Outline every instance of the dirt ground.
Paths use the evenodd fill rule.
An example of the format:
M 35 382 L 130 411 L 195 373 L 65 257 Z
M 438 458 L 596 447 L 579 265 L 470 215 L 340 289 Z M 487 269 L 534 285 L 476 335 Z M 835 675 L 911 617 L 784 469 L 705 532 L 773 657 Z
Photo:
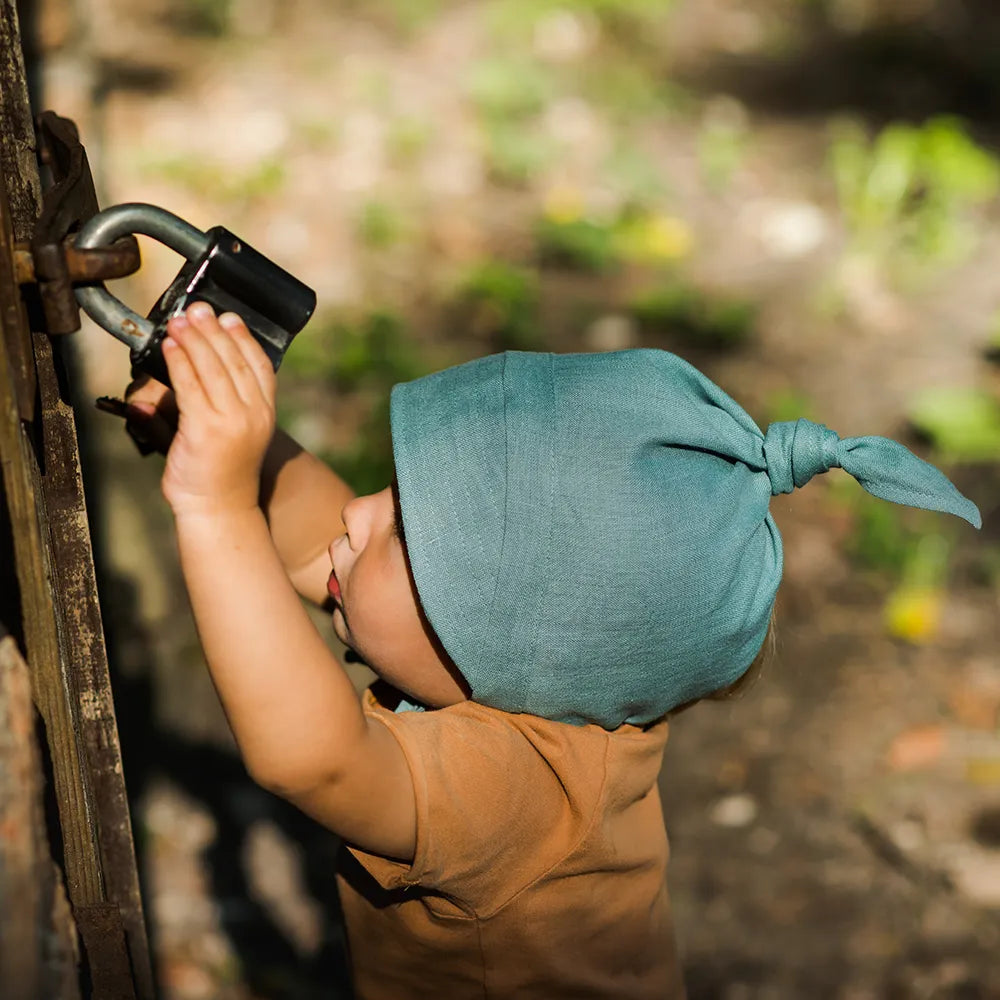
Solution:
M 980 573 L 982 547 L 1000 543 L 1000 471 L 995 463 L 948 470 L 984 512 L 984 533 L 956 529 L 939 628 L 909 644 L 886 633 L 884 605 L 893 581 L 857 565 L 848 552 L 849 524 L 831 476 L 772 505 L 787 546 L 775 656 L 747 696 L 689 710 L 673 726 L 661 783 L 672 854 L 670 881 L 691 1000 L 1000 998 L 1000 584 Z M 322 309 L 358 310 L 370 301 L 389 302 L 407 317 L 421 350 L 440 340 L 457 360 L 489 346 L 462 328 L 450 328 L 435 296 L 452 269 L 487 254 L 522 260 L 538 204 L 559 184 L 601 193 L 600 157 L 611 121 L 584 101 L 554 100 L 543 119 L 568 141 L 558 165 L 514 188 L 491 178 L 461 81 L 496 42 L 477 4 L 441 4 L 434 16 L 401 30 L 394 5 L 233 0 L 224 34 L 193 30 L 191 18 L 214 5 L 161 0 L 52 2 L 38 6 L 45 104 L 77 120 L 102 184 L 101 200 L 156 202 L 202 226 L 224 223 L 317 288 Z M 995 278 L 995 205 L 979 217 L 979 249 L 962 263 L 899 286 L 851 255 L 825 163 L 830 115 L 847 110 L 876 125 L 903 114 L 961 113 L 989 140 L 991 98 L 980 73 L 998 20 L 978 4 L 958 4 L 967 19 L 943 16 L 935 3 L 832 3 L 825 29 L 795 34 L 806 4 L 768 0 L 750 3 L 675 2 L 663 42 L 662 73 L 686 89 L 682 111 L 642 126 L 643 149 L 670 184 L 662 200 L 694 240 L 685 271 L 700 287 L 751 297 L 760 307 L 753 340 L 729 351 L 708 350 L 643 330 L 622 313 L 622 278 L 542 271 L 546 350 L 662 345 L 686 355 L 761 417 L 777 393 L 794 391 L 843 436 L 876 432 L 909 438 L 904 415 L 913 393 L 932 385 L 999 385 L 982 352 L 1000 294 Z M 183 592 L 154 459 L 140 460 L 113 420 L 81 409 L 119 716 L 158 974 L 166 1000 L 346 996 L 332 867 L 334 838 L 248 783 L 200 658 Z M 713 116 L 744 124 L 752 139 L 723 191 L 705 183 L 697 146 Z M 354 395 L 289 409 L 291 429 L 311 445 L 337 443 L 356 423 Z M 120 392 L 128 376 L 125 349 L 91 328 L 79 336 L 88 396 Z M 586 60 L 596 23 L 566 7 L 535 32 L 535 58 Z M 354 222 L 364 204 L 395 199 L 421 235 L 379 252 L 360 246 Z M 143 242 L 144 271 L 117 291 L 137 307 L 167 286 L 178 260 Z M 390 156 L 393 122 L 408 115 L 433 123 L 431 139 L 403 166 Z M 818 310 L 816 299 L 829 279 L 840 289 L 841 309 Z M 280 184 L 259 167 L 281 161 Z M 875 44 L 890 27 L 897 46 Z

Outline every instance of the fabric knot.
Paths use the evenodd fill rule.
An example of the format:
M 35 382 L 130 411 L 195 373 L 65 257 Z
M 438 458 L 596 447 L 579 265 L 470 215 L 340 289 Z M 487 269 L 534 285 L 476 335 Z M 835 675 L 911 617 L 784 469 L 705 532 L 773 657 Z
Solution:
M 771 484 L 772 495 L 791 493 L 793 489 L 804 485 L 816 475 L 841 466 L 838 450 L 840 439 L 837 433 L 822 425 L 803 418 L 795 421 L 773 423 L 768 426 L 763 446 L 766 465 Z

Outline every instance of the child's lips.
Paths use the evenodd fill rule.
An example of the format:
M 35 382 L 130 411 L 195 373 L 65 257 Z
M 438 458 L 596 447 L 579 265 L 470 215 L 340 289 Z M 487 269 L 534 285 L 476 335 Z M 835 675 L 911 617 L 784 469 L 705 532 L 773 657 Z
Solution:
M 331 570 L 327 585 L 328 592 L 335 602 L 341 607 L 343 603 L 340 587 L 334 570 Z

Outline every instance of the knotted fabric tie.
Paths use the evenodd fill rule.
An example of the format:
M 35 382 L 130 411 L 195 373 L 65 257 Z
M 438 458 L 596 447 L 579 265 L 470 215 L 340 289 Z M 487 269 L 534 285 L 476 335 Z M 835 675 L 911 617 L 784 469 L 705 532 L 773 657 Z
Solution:
M 797 421 L 773 423 L 768 427 L 763 446 L 772 495 L 792 492 L 794 488 L 803 486 L 816 475 L 838 466 L 851 474 L 868 493 L 894 503 L 955 514 L 979 528 L 982 522 L 978 508 L 960 493 L 944 474 L 919 458 L 898 442 L 878 436 L 840 439 L 835 431 L 803 418 Z
M 795 488 L 803 486 L 816 475 L 842 465 L 837 451 L 840 440 L 838 434 L 825 426 L 802 418 L 796 421 L 773 423 L 768 427 L 764 443 L 764 452 L 773 495 L 791 493 Z

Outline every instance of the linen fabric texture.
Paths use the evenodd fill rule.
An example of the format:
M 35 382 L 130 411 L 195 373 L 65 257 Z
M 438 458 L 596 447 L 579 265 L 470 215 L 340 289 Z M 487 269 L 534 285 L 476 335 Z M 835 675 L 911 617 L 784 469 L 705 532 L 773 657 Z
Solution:
M 679 1000 L 683 996 L 665 877 L 668 849 L 657 782 L 669 725 L 664 721 L 644 729 L 624 725 L 613 733 L 595 725 L 570 726 L 528 715 L 510 715 L 470 701 L 424 713 L 392 713 L 367 690 L 364 712 L 389 728 L 404 752 L 413 780 L 416 810 L 416 851 L 411 865 L 349 847 L 343 851 L 338 868 L 338 885 L 350 947 L 352 976 L 358 1000 L 465 1000 L 548 1000 L 621 997 L 630 1000 Z
M 768 502 L 832 467 L 842 466 L 870 493 L 893 502 L 956 514 L 979 527 L 979 511 L 941 473 L 898 443 L 881 437 L 839 438 L 834 431 L 806 420 L 772 424 L 765 435 L 734 399 L 686 361 L 663 350 L 641 349 L 599 354 L 507 353 L 486 357 L 394 387 L 391 398 L 393 448 L 407 549 L 421 604 L 436 634 L 470 686 L 474 700 L 499 709 L 577 724 L 647 724 L 674 708 L 731 684 L 743 674 L 763 644 L 782 570 L 782 542 Z

